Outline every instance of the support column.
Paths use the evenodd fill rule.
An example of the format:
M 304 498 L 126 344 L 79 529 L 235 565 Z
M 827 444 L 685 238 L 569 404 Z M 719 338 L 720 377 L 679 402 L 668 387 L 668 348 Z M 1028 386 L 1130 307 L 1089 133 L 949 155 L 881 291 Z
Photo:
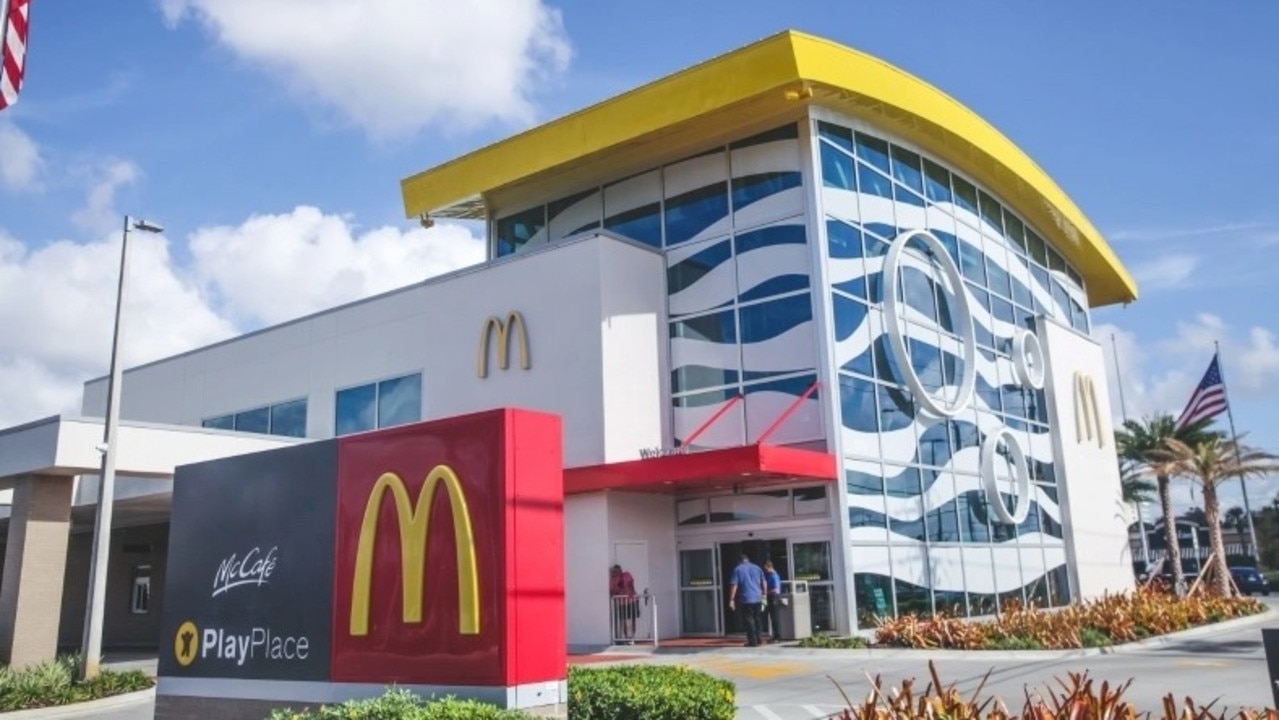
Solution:
M 9 521 L 3 578 L 0 584 L 0 661 L 19 667 L 54 658 L 56 654 L 71 513 L 73 478 L 69 476 L 28 476 L 16 481 Z

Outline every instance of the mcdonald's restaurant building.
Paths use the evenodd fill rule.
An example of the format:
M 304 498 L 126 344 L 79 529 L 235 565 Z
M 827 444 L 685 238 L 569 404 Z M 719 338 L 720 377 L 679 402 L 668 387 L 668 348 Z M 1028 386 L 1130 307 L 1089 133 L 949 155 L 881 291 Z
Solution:
M 620 563 L 647 597 L 660 636 L 732 635 L 742 628 L 727 606 L 728 575 L 743 552 L 808 585 L 813 631 L 848 632 L 871 626 L 874 616 L 952 610 L 977 617 L 1014 601 L 1054 605 L 1132 587 L 1132 564 L 1113 446 L 1104 354 L 1089 334 L 1091 307 L 1135 300 L 1136 284 L 1085 215 L 1023 151 L 969 109 L 901 69 L 824 39 L 786 31 L 407 178 L 401 188 L 408 217 L 483 220 L 490 257 L 479 265 L 129 370 L 124 375 L 116 525 L 108 584 L 106 645 L 161 645 L 157 612 L 163 597 L 171 476 L 176 465 L 500 407 L 520 407 L 560 415 L 563 429 L 567 628 L 570 649 L 612 644 L 608 567 Z M 30 658 L 79 641 L 98 454 L 108 384 L 101 378 L 85 384 L 81 418 L 56 417 L 0 431 L 0 476 L 14 490 L 0 594 L 0 655 Z M 259 567 L 271 551 L 210 538 Z

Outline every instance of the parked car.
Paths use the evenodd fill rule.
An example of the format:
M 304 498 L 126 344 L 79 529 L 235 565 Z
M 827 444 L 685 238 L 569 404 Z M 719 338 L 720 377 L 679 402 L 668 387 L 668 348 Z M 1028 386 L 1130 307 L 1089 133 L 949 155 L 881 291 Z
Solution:
M 1249 595 L 1257 593 L 1267 597 L 1270 593 L 1270 587 L 1268 579 L 1255 567 L 1243 566 L 1229 567 L 1233 579 L 1240 592 Z

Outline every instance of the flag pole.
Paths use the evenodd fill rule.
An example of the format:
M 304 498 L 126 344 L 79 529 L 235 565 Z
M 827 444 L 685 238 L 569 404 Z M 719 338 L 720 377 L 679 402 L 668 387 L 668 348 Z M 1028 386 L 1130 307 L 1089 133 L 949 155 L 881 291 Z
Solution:
M 7 32 L 7 25 L 9 6 L 10 0 L 0 0 L 0 56 L 3 56 L 4 46 L 6 42 Z
M 1241 451 L 1233 417 L 1233 410 L 1229 398 L 1228 387 L 1225 380 L 1225 375 L 1218 341 L 1214 341 L 1219 373 L 1222 381 L 1223 393 L 1226 397 L 1226 405 L 1231 434 L 1235 450 L 1237 464 L 1241 463 Z M 1259 563 L 1259 549 L 1257 543 L 1254 524 L 1247 490 L 1245 477 L 1240 475 L 1239 480 L 1241 488 L 1253 559 Z
M 1115 333 L 1111 333 L 1112 347 L 1112 356 L 1115 365 L 1117 385 L 1119 392 L 1121 408 L 1121 414 L 1124 422 L 1127 423 L 1128 419 L 1122 378 L 1118 356 L 1118 351 L 1116 337 Z
M 1120 363 L 1118 357 L 1118 350 L 1115 332 L 1111 333 L 1112 347 L 1112 355 L 1116 371 L 1116 380 L 1121 407 L 1121 414 L 1125 426 L 1128 421 Z M 1143 554 L 1142 561 L 1148 567 L 1150 562 L 1150 553 L 1146 528 L 1144 518 L 1143 501 L 1139 499 L 1134 502 L 1136 509 L 1140 533 L 1141 550 Z

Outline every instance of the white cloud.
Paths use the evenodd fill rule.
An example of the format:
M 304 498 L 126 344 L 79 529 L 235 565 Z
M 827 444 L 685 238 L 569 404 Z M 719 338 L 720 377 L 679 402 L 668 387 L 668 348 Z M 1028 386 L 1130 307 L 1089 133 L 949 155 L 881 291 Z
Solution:
M 190 245 L 199 279 L 221 301 L 227 314 L 245 324 L 274 323 L 422 280 L 441 273 L 478 262 L 484 259 L 484 241 L 460 225 L 438 225 L 428 230 L 416 228 L 403 232 L 390 226 L 357 233 L 343 216 L 326 215 L 314 207 L 299 207 L 287 214 L 254 216 L 237 227 L 206 227 L 193 234 Z
M 385 227 L 358 232 L 346 218 L 301 206 L 286 214 L 254 216 L 237 226 L 197 229 L 190 237 L 192 266 L 177 265 L 166 236 L 141 233 L 130 234 L 130 261 L 121 351 L 123 364 L 131 366 L 190 350 L 258 327 L 374 294 L 480 261 L 484 254 L 484 242 L 462 225 L 441 225 L 428 230 Z M 85 205 L 71 214 L 88 239 L 21 242 L 0 230 L 0 428 L 53 414 L 78 412 L 83 382 L 106 373 L 109 358 L 119 265 L 121 217 L 114 207 L 115 193 L 141 176 L 136 164 L 115 160 L 81 176 L 89 183 Z
M 1107 234 L 1112 241 L 1122 242 L 1129 241 L 1162 241 L 1213 236 L 1233 235 L 1257 230 L 1267 227 L 1267 223 L 1257 222 L 1229 222 L 1195 227 L 1177 227 L 1121 229 Z
M 104 233 L 122 225 L 122 216 L 115 206 L 115 197 L 118 190 L 136 182 L 140 176 L 140 170 L 133 162 L 125 160 L 114 160 L 105 163 L 93 172 L 94 178 L 87 194 L 85 205 L 72 214 L 72 221 L 80 228 L 91 233 Z
M 104 372 L 109 360 L 119 264 L 119 237 L 113 233 L 100 241 L 84 243 L 61 240 L 31 251 L 15 240 L 0 236 L 0 374 L 0 426 L 59 412 L 77 412 L 81 383 Z M 121 354 L 124 364 L 135 364 L 178 352 L 232 335 L 233 327 L 208 309 L 195 286 L 174 269 L 165 238 L 154 236 L 135 236 L 130 243 L 130 268 Z
M 377 137 L 405 135 L 435 122 L 469 127 L 490 120 L 523 123 L 532 119 L 533 111 L 529 90 L 534 81 L 563 71 L 571 53 L 558 11 L 537 0 L 361 0 L 162 0 L 162 10 L 171 26 L 193 16 L 236 55 L 275 74 L 293 92 L 317 99 Z
M 1279 390 L 1279 343 L 1274 332 L 1265 327 L 1253 326 L 1241 335 L 1218 316 L 1204 312 L 1190 320 L 1178 323 L 1172 336 L 1153 340 L 1140 338 L 1134 333 L 1112 324 L 1097 324 L 1092 335 L 1103 345 L 1108 371 L 1115 368 L 1115 354 L 1111 338 L 1113 333 L 1118 350 L 1119 373 L 1124 381 L 1123 389 L 1129 417 L 1138 417 L 1158 412 L 1179 413 L 1206 369 L 1213 352 L 1215 342 L 1220 344 L 1224 372 L 1231 394 L 1237 396 L 1245 394 L 1251 398 L 1263 397 Z M 1110 379 L 1111 396 L 1116 414 L 1120 413 L 1118 380 L 1113 375 Z
M 1231 379 L 1238 377 L 1238 387 L 1243 391 L 1251 393 L 1266 393 L 1279 378 L 1279 348 L 1276 344 L 1275 334 L 1270 330 L 1260 327 L 1253 327 L 1249 334 L 1249 342 L 1239 349 L 1235 362 L 1237 369 Z
M 1169 254 L 1135 266 L 1132 273 L 1138 284 L 1144 290 L 1157 290 L 1177 288 L 1183 286 L 1191 279 L 1199 263 L 1199 257 L 1187 254 Z
M 20 191 L 36 189 L 43 162 L 38 144 L 11 121 L 0 119 L 0 185 L 8 189 Z

